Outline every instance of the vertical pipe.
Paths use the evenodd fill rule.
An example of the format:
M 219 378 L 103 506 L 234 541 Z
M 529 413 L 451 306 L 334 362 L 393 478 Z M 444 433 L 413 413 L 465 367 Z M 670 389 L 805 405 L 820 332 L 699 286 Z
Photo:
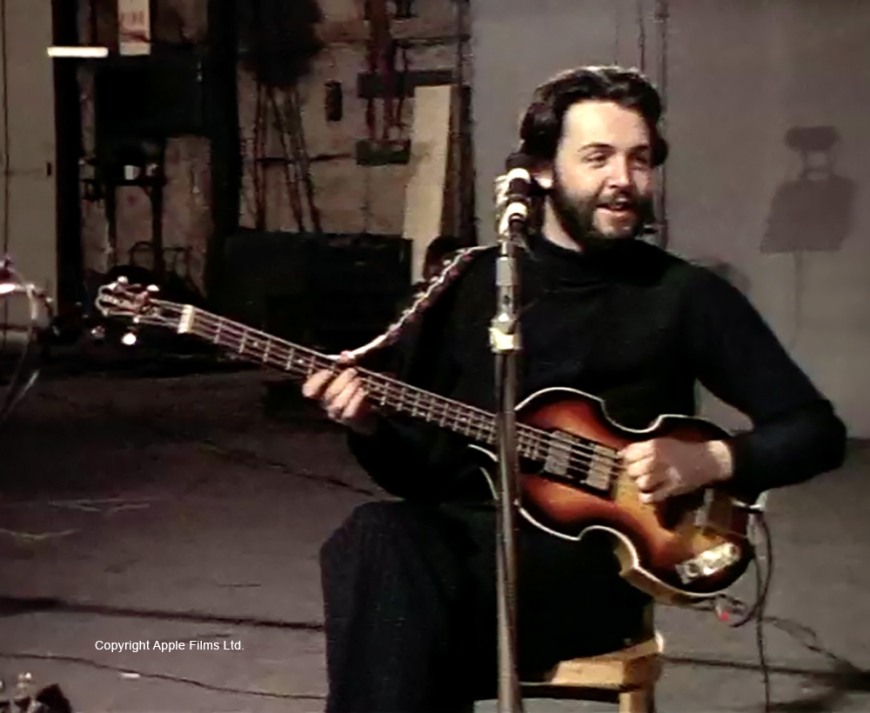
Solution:
M 214 220 L 214 231 L 207 247 L 205 280 L 206 290 L 210 303 L 215 300 L 224 281 L 224 249 L 227 239 L 238 229 L 242 170 L 239 131 L 238 92 L 237 66 L 238 62 L 238 33 L 237 0 L 208 0 L 208 50 L 205 75 L 205 118 L 211 145 L 212 212 Z
M 657 0 L 656 15 L 659 31 L 659 89 L 661 94 L 664 110 L 664 115 L 662 121 L 662 130 L 666 129 L 666 120 L 668 108 L 668 29 L 667 25 L 669 17 L 668 0 Z M 667 212 L 667 162 L 660 169 L 659 197 L 657 209 L 660 229 L 659 236 L 659 246 L 667 250 L 669 243 L 669 224 Z
M 84 270 L 81 225 L 82 217 L 79 163 L 83 153 L 81 105 L 78 78 L 79 61 L 70 59 L 53 60 L 53 68 L 56 151 L 54 169 L 57 206 L 57 262 L 58 266 L 57 287 L 58 313 L 62 314 L 83 301 Z M 53 43 L 58 46 L 77 46 L 79 42 L 77 3 L 66 0 L 52 0 Z

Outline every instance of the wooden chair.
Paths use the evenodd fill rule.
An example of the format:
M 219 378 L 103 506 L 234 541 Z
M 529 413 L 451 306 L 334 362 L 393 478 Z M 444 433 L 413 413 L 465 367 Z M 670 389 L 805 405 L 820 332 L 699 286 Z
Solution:
M 652 626 L 652 606 L 647 613 L 646 633 L 639 642 L 620 650 L 596 656 L 563 661 L 546 674 L 540 681 L 523 681 L 522 686 L 524 696 L 534 698 L 560 698 L 618 703 L 620 713 L 655 713 L 655 686 L 662 673 L 661 655 L 664 649 L 664 639 Z

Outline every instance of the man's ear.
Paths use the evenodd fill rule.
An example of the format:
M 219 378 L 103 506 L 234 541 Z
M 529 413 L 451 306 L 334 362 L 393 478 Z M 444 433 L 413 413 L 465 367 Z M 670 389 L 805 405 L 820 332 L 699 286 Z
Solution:
M 544 166 L 546 167 L 537 168 L 532 171 L 532 177 L 539 186 L 544 190 L 548 190 L 552 189 L 554 180 L 553 179 L 553 172 L 551 166 Z

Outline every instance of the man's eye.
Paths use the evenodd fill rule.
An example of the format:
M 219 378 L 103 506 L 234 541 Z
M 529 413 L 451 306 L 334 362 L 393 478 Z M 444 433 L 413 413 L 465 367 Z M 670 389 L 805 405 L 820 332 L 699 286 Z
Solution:
M 604 154 L 592 154 L 587 156 L 586 161 L 594 165 L 603 165 L 607 160 L 607 156 Z
M 641 154 L 634 157 L 633 162 L 636 166 L 643 167 L 649 167 L 651 164 L 651 157 L 645 154 Z

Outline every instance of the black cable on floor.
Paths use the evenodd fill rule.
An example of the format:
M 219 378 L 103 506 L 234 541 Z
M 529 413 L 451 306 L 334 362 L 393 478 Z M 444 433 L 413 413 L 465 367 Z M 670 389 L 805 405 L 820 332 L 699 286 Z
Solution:
M 739 628 L 751 622 L 755 622 L 755 636 L 760 668 L 762 673 L 764 690 L 764 712 L 769 713 L 771 706 L 770 673 L 766 655 L 764 628 L 765 618 L 764 614 L 768 600 L 774 567 L 774 559 L 771 532 L 762 510 L 754 510 L 753 513 L 763 534 L 766 565 L 766 571 L 763 577 L 757 554 L 753 560 L 756 585 L 756 602 L 745 612 L 746 605 L 735 598 L 725 595 L 719 598 L 714 606 L 718 618 L 732 628 Z M 732 618 L 734 613 L 744 611 L 736 620 Z

